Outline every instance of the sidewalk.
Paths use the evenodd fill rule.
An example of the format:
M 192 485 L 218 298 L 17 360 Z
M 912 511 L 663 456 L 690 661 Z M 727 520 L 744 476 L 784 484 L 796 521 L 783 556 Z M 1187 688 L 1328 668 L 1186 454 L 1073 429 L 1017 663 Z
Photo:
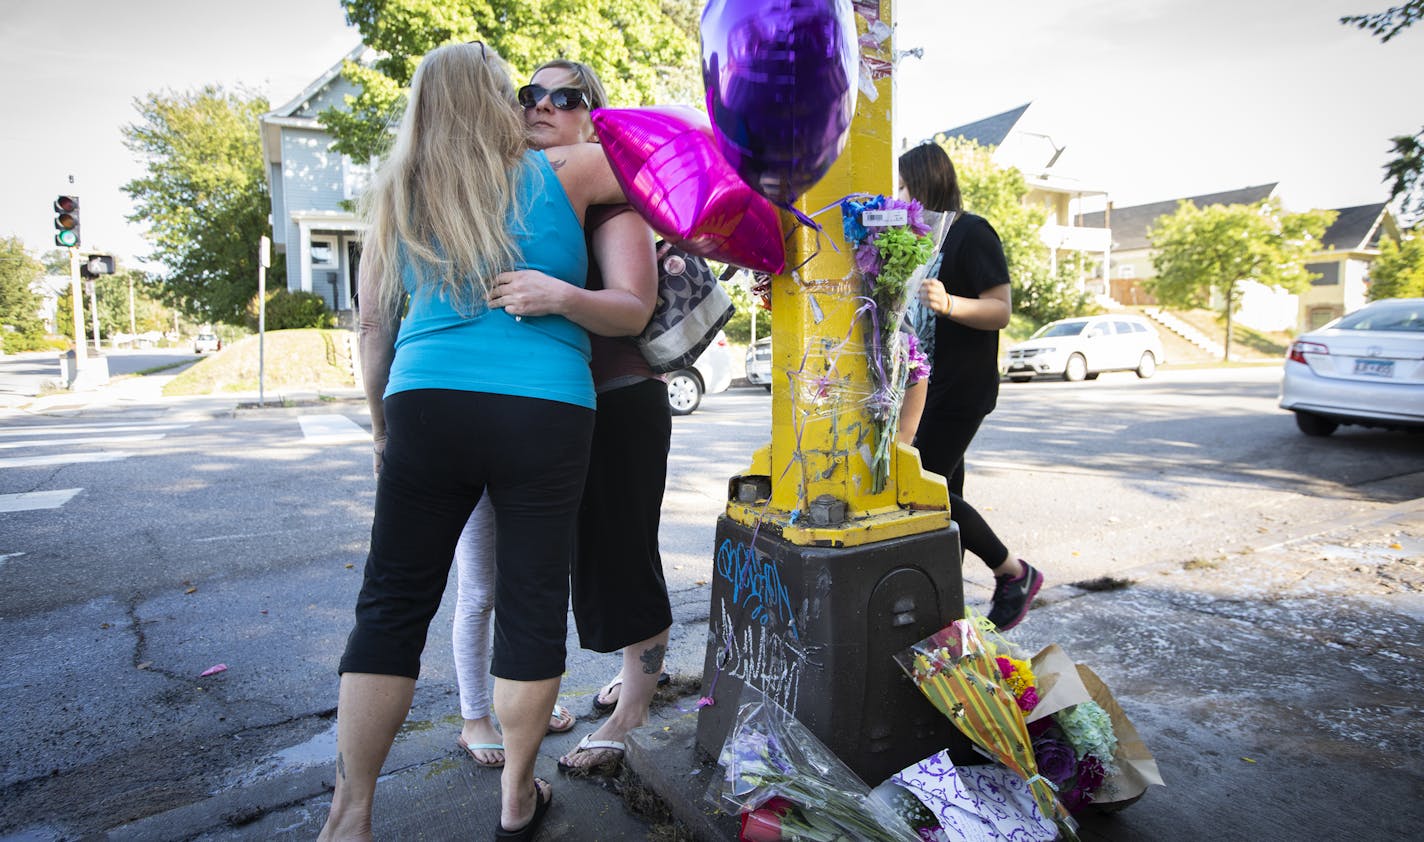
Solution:
M 1424 497 L 1375 511 L 1367 516 L 1323 524 L 1284 543 L 1260 546 L 1230 557 L 1127 571 L 1123 581 L 1049 585 L 1026 622 L 1009 636 L 1031 652 L 1054 641 L 1105 679 L 1155 756 L 1166 783 L 1120 813 L 1085 817 L 1080 833 L 1084 840 L 1300 839 L 1413 838 L 1424 819 L 1424 731 L 1419 728 L 1424 673 L 1424 504 Z M 704 797 L 716 770 L 694 756 L 698 675 L 683 674 L 659 703 L 652 723 L 630 739 L 625 776 L 616 782 L 569 778 L 557 772 L 555 759 L 598 725 L 587 718 L 591 693 L 561 697 L 582 718 L 573 733 L 545 739 L 536 771 L 554 783 L 555 800 L 540 840 L 735 840 L 736 820 L 715 810 Z M 437 728 L 410 727 L 399 736 L 377 793 L 375 832 L 379 840 L 486 838 L 497 814 L 499 775 L 460 758 L 450 743 L 455 725 L 422 708 L 409 721 L 431 715 Z M 319 831 L 328 807 L 335 739 L 329 734 L 288 752 L 309 762 L 184 807 L 116 829 L 108 837 L 123 840 L 214 839 L 310 839 Z

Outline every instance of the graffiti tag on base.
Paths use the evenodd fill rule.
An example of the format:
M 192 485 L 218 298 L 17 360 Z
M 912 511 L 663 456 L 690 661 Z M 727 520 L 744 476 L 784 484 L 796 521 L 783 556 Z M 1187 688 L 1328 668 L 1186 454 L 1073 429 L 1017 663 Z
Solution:
M 777 625 L 784 628 L 792 639 L 800 639 L 788 591 L 780 578 L 778 567 L 772 559 L 760 556 L 752 548 L 726 538 L 718 548 L 715 560 L 717 575 L 731 584 L 730 603 L 746 611 L 752 620 L 763 626 Z

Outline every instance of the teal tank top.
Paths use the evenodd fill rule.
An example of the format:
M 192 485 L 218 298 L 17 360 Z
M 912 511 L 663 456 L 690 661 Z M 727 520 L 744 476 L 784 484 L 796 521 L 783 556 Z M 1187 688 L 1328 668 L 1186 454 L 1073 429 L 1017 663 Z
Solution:
M 404 262 L 400 270 L 411 301 L 401 325 L 385 397 L 399 392 L 418 389 L 447 389 L 539 398 L 595 408 L 595 395 L 589 367 L 590 345 L 585 329 L 561 316 L 525 317 L 518 321 L 501 309 L 484 309 L 471 316 L 462 315 L 431 287 L 418 287 L 414 267 Z M 581 288 L 585 286 L 588 263 L 583 231 L 576 213 L 542 150 L 525 153 L 510 227 L 519 255 L 518 268 L 537 270 Z

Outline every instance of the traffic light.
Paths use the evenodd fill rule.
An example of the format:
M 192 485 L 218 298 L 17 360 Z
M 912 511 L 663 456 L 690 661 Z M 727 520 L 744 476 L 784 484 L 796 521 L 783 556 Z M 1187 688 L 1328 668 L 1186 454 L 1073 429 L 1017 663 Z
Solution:
M 54 224 L 57 231 L 54 237 L 55 245 L 62 247 L 76 247 L 80 245 L 79 200 L 77 196 L 61 195 L 54 201 L 54 209 L 55 215 Z
M 95 254 L 89 256 L 80 267 L 81 279 L 91 280 L 103 275 L 111 275 L 115 273 L 116 263 L 114 256 L 110 255 Z

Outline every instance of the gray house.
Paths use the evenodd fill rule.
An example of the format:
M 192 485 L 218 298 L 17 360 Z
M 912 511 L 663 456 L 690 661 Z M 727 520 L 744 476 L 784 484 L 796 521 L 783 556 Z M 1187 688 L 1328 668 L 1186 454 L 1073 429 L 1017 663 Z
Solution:
M 274 249 L 286 265 L 288 290 L 311 292 L 321 296 L 344 324 L 350 325 L 359 267 L 359 234 L 362 229 L 351 204 L 370 178 L 369 162 L 356 162 L 332 150 L 333 138 L 321 126 L 317 115 L 330 106 L 344 106 L 344 97 L 360 91 L 341 76 L 342 62 L 337 63 L 292 100 L 260 117 L 261 136 L 271 194 Z M 360 45 L 344 58 L 356 61 L 368 60 L 368 48 Z

